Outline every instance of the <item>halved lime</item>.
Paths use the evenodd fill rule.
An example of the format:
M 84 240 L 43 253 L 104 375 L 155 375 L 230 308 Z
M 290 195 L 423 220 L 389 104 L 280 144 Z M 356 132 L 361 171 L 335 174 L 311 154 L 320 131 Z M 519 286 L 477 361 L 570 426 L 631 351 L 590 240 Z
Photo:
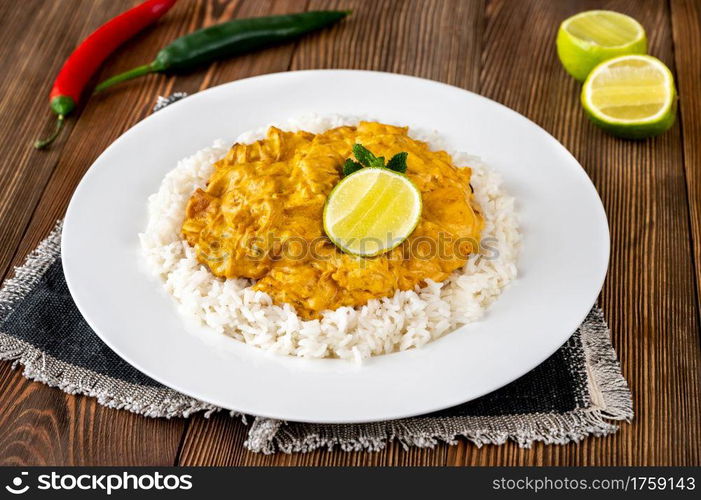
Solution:
M 639 139 L 655 136 L 669 129 L 674 123 L 676 111 L 676 92 L 672 73 L 661 61 L 651 56 L 629 55 L 608 60 L 602 63 L 591 72 L 582 89 L 581 102 L 587 114 L 592 121 L 610 133 L 621 137 Z
M 324 209 L 323 218 L 324 229 L 328 237 L 344 252 L 360 256 L 375 256 L 390 250 L 398 245 L 412 233 L 421 218 L 422 201 L 420 192 L 407 176 L 385 168 L 365 167 L 346 177 L 337 184 L 328 196 Z
M 592 69 L 601 62 L 620 55 L 643 54 L 647 53 L 647 39 L 643 27 L 634 19 L 628 16 L 617 12 L 605 10 L 584 11 L 567 19 L 560 26 L 556 41 L 558 55 L 566 71 L 580 82 L 584 81 Z

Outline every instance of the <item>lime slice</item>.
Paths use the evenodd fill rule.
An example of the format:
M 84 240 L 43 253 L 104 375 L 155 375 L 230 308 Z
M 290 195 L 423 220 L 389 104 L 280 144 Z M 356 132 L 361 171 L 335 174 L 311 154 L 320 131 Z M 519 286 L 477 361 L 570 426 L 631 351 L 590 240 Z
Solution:
M 366 167 L 346 177 L 336 185 L 329 195 L 324 208 L 323 219 L 324 229 L 329 238 L 344 252 L 360 256 L 374 256 L 390 250 L 398 245 L 410 235 L 418 223 L 421 215 L 422 203 L 420 192 L 407 176 L 385 168 Z
M 661 61 L 651 56 L 632 55 L 615 58 L 603 62 L 592 71 L 584 84 L 581 95 L 581 102 L 590 119 L 596 124 L 614 135 L 627 138 L 640 139 L 658 135 L 669 129 L 674 123 L 676 111 L 676 92 L 672 73 Z
M 558 55 L 562 64 L 568 73 L 581 82 L 585 80 L 587 76 L 594 67 L 605 60 L 622 55 L 637 54 L 645 54 L 647 50 L 647 39 L 643 27 L 633 18 L 617 12 L 604 10 L 593 10 L 580 13 L 565 20 L 560 26 L 556 41 Z

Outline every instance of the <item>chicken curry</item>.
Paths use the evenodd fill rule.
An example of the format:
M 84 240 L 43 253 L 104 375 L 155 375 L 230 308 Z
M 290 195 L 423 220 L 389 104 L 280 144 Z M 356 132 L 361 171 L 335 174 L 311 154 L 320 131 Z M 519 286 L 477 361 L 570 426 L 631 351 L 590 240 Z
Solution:
M 189 244 L 195 248 L 198 261 L 208 267 L 214 275 L 224 278 L 247 278 L 256 280 L 254 289 L 267 292 L 277 304 L 289 304 L 305 319 L 319 318 L 323 310 L 334 310 L 342 306 L 359 307 L 372 299 L 392 296 L 398 290 L 410 290 L 428 280 L 443 281 L 454 271 L 462 267 L 471 253 L 477 252 L 483 220 L 474 202 L 470 184 L 471 170 L 467 167 L 456 167 L 448 154 L 442 151 L 430 151 L 427 145 L 408 136 L 408 128 L 362 121 L 358 126 L 342 126 L 319 134 L 284 131 L 271 126 L 264 139 L 251 144 L 235 144 L 223 159 L 218 161 L 205 189 L 195 190 L 188 203 L 182 233 Z M 342 252 L 326 237 L 322 224 L 322 215 L 327 196 L 343 176 L 343 164 L 352 154 L 352 146 L 360 143 L 378 156 L 389 158 L 400 152 L 408 152 L 406 174 L 421 192 L 423 207 L 420 221 L 410 236 L 391 251 L 372 258 L 355 257 Z

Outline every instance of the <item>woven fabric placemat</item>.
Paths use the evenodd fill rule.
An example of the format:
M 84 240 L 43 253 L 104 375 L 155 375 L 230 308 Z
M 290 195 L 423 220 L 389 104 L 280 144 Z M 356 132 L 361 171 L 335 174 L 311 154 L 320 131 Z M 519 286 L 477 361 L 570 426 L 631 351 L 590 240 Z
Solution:
M 471 402 L 424 416 L 369 424 L 325 425 L 283 421 L 231 413 L 233 418 L 253 419 L 245 446 L 256 452 L 306 452 L 321 447 L 349 450 L 380 450 L 391 440 L 397 440 L 405 446 L 430 447 L 441 441 L 453 443 L 462 436 L 477 445 L 502 443 L 512 440 L 526 447 L 537 441 L 554 444 L 563 444 L 590 436 L 601 436 L 617 431 L 616 421 L 628 421 L 633 417 L 631 392 L 621 372 L 602 311 L 596 306 L 572 337 L 550 358 L 530 372 L 507 386 Z M 186 417 L 201 411 L 208 415 L 220 409 L 168 388 L 142 374 L 111 351 L 91 329 L 80 314 L 69 293 L 61 265 L 60 238 L 62 225 L 60 221 L 53 231 L 0 288 L 0 358 L 23 366 L 23 376 L 71 393 L 95 397 L 99 403 L 109 407 L 127 410 L 150 417 Z M 181 94 L 158 100 L 156 110 L 185 95 Z

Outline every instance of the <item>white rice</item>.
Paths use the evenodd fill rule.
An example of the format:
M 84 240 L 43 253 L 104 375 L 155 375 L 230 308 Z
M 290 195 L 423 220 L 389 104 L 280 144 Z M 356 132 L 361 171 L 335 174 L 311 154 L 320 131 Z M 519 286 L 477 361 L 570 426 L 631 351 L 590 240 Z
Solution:
M 140 237 L 142 250 L 150 270 L 161 278 L 168 293 L 175 299 L 182 314 L 236 339 L 279 354 L 312 358 L 335 357 L 359 361 L 368 357 L 422 346 L 462 325 L 478 320 L 517 273 L 516 262 L 520 238 L 513 200 L 502 188 L 500 176 L 473 157 L 464 153 L 452 152 L 441 143 L 437 135 L 411 129 L 410 136 L 429 143 L 432 149 L 444 149 L 452 155 L 455 164 L 471 166 L 473 170 L 472 183 L 476 200 L 485 219 L 482 241 L 490 241 L 490 255 L 472 255 L 465 266 L 442 283 L 428 282 L 427 286 L 410 291 L 397 291 L 393 297 L 372 300 L 361 308 L 342 307 L 334 311 L 326 311 L 320 320 L 305 321 L 288 305 L 275 305 L 267 294 L 253 290 L 251 279 L 218 279 L 196 259 L 195 252 L 183 239 L 180 232 L 188 199 L 196 188 L 204 188 L 213 169 L 212 164 L 225 155 L 230 145 L 218 139 L 214 145 L 180 161 L 175 169 L 166 175 L 157 193 L 148 198 L 148 225 Z M 276 126 L 288 130 L 305 130 L 316 133 L 338 126 L 357 124 L 358 118 L 310 115 Z M 236 142 L 248 143 L 263 137 L 267 127 L 240 135 Z

